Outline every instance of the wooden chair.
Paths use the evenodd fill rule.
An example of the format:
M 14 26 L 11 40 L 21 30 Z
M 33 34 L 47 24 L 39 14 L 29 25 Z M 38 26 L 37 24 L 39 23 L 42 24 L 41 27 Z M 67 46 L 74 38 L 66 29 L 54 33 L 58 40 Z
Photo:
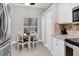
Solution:
M 19 46 L 21 45 L 22 47 L 22 51 L 23 49 L 25 44 L 28 44 L 28 40 L 23 41 L 25 40 L 22 39 L 26 39 L 24 37 L 19 34 L 16 35 L 18 36 L 17 43 L 17 50 L 19 50 Z
M 36 45 L 37 48 L 38 43 L 43 41 L 39 40 L 38 35 L 37 37 L 37 33 L 34 37 L 33 35 L 33 40 L 31 42 L 33 46 L 34 49 L 35 47 L 35 43 Z

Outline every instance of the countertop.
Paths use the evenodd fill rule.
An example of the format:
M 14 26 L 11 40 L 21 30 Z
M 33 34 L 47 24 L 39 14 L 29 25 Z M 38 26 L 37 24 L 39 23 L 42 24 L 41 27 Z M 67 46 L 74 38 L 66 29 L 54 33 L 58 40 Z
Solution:
M 73 38 L 79 38 L 79 36 L 75 35 L 67 35 L 55 34 L 57 35 L 52 35 L 52 37 L 55 37 L 60 39 L 63 40 L 70 38 L 70 39 Z

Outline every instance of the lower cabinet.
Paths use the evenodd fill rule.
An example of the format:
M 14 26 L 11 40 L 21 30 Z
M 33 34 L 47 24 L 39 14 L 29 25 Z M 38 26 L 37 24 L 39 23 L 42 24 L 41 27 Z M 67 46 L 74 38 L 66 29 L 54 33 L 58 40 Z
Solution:
M 51 43 L 52 41 L 51 46 L 51 54 L 54 56 L 64 56 L 65 55 L 64 48 L 65 48 L 64 45 L 64 41 L 58 38 L 54 37 L 52 37 Z

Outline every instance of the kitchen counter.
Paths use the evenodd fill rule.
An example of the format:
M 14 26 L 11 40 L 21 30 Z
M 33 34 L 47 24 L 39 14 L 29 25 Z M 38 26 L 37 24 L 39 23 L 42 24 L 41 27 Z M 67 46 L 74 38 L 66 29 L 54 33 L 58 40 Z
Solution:
M 52 37 L 55 37 L 60 39 L 63 40 L 68 36 L 66 35 L 52 35 Z
M 64 35 L 59 34 L 55 35 L 52 35 L 52 37 L 55 37 L 60 39 L 64 41 L 65 39 L 70 38 L 79 38 L 79 36 L 75 35 Z

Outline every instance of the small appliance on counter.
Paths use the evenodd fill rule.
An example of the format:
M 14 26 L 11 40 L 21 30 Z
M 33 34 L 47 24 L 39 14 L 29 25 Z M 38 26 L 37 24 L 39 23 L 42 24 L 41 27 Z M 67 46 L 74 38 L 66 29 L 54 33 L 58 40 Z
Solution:
M 63 26 L 60 27 L 61 31 L 61 34 L 66 35 L 67 35 L 67 32 L 65 27 Z

